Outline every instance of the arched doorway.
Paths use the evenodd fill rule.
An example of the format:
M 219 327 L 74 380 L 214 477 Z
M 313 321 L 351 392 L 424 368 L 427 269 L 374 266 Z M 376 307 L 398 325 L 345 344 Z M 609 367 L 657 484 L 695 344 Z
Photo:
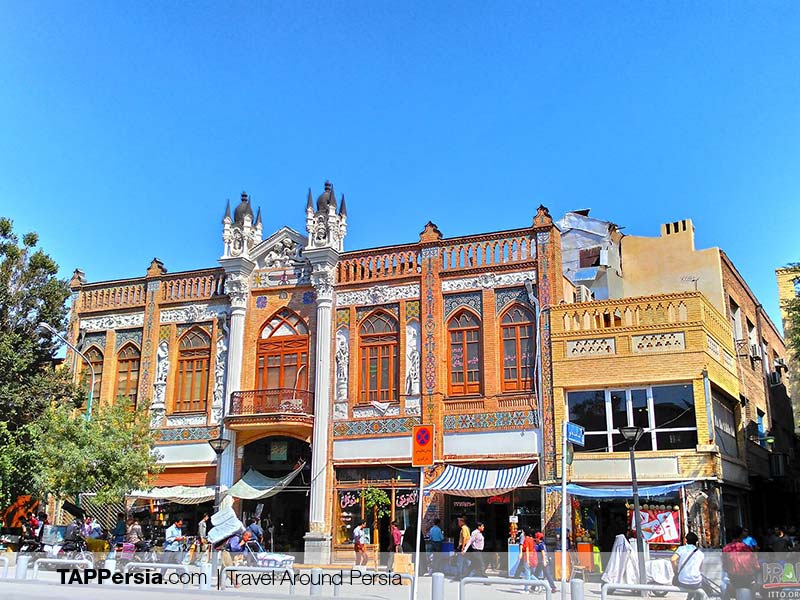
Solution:
M 270 436 L 253 441 L 244 447 L 242 467 L 242 475 L 252 468 L 264 475 L 273 478 L 281 478 L 295 470 L 302 460 L 307 465 L 286 488 L 274 496 L 260 500 L 242 500 L 242 519 L 245 523 L 257 513 L 259 503 L 264 505 L 261 514 L 261 523 L 265 536 L 265 548 L 270 550 L 270 541 L 275 552 L 302 552 L 304 547 L 303 537 L 308 529 L 310 498 L 310 468 L 311 452 L 309 444 L 301 440 L 284 436 Z M 273 526 L 272 535 L 268 529 Z

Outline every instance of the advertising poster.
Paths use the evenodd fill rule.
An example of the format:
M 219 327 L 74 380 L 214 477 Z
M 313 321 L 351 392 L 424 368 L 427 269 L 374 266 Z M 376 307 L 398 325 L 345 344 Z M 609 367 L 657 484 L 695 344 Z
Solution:
M 681 541 L 680 514 L 678 510 L 662 510 L 642 509 L 640 512 L 642 524 L 642 532 L 644 540 L 649 543 L 664 544 L 679 544 Z M 635 531 L 635 518 L 632 510 L 629 510 L 629 516 L 630 528 Z

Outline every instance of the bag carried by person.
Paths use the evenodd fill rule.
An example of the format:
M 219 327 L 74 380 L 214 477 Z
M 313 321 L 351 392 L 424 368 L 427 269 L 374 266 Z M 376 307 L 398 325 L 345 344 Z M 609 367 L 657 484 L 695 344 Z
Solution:
M 689 555 L 684 562 L 680 564 L 676 572 L 673 576 L 672 584 L 676 587 L 680 587 L 679 578 L 680 573 L 686 565 L 691 559 L 694 554 L 699 550 L 696 547 Z

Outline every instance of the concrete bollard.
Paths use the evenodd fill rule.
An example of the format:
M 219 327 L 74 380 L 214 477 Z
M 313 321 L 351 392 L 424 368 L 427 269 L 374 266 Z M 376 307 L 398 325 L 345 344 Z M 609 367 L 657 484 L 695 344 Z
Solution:
M 311 577 L 310 596 L 321 596 L 322 594 L 323 588 L 321 584 L 322 574 L 322 569 L 318 568 L 313 568 L 311 571 Z
M 431 600 L 444 600 L 444 589 L 445 577 L 443 573 L 436 572 L 432 576 Z
M 26 579 L 27 575 L 28 565 L 31 557 L 27 555 L 18 554 L 17 558 L 15 576 L 16 579 Z
M 571 600 L 584 600 L 584 579 L 575 578 L 570 581 L 570 590 Z
M 211 588 L 212 574 L 212 563 L 201 563 L 201 572 L 202 576 L 200 579 L 199 589 L 206 590 Z
M 340 584 L 338 579 L 336 579 L 334 585 L 333 596 L 336 597 L 340 596 L 342 584 L 341 583 Z
M 114 558 L 106 558 L 104 562 L 104 568 L 108 570 L 113 574 L 116 570 L 116 559 Z
M 753 600 L 753 596 L 751 588 L 740 588 L 736 590 L 736 600 Z

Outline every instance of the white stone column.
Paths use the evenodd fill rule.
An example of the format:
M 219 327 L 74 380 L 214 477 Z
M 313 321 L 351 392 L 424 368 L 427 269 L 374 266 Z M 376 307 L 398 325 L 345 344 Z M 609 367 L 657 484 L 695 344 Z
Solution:
M 306 256 L 313 264 L 312 283 L 316 293 L 317 309 L 315 356 L 316 365 L 314 393 L 314 421 L 312 447 L 309 531 L 305 537 L 305 563 L 310 564 L 326 564 L 330 562 L 331 544 L 331 537 L 326 518 L 329 490 L 327 485 L 329 461 L 329 432 L 332 397 L 331 383 L 333 374 L 332 355 L 332 311 L 335 275 L 335 267 L 338 254 L 333 248 L 306 250 Z
M 249 276 L 251 268 L 227 274 L 225 289 L 231 300 L 231 314 L 228 347 L 227 366 L 226 398 L 224 415 L 230 411 L 230 397 L 233 392 L 239 391 L 244 347 L 243 348 L 247 298 L 249 293 Z M 221 485 L 230 487 L 233 483 L 235 458 L 236 454 L 236 432 L 223 427 L 223 437 L 232 441 L 221 457 L 220 467 L 221 473 Z

